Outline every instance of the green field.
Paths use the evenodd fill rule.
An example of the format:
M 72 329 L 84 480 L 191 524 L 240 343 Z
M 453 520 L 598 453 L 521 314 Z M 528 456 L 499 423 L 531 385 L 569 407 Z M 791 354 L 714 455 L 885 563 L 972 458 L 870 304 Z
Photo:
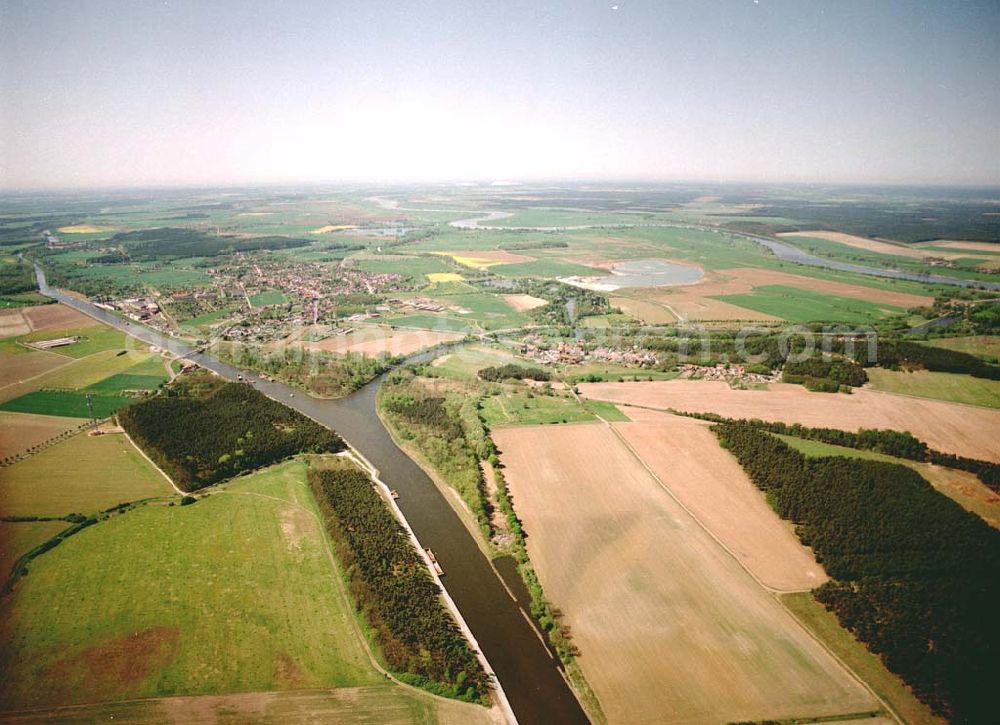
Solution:
M 518 362 L 516 357 L 503 351 L 478 347 L 462 347 L 435 360 L 429 369 L 430 374 L 461 380 L 474 380 L 479 370 L 488 367 Z
M 297 459 L 253 474 L 190 506 L 147 505 L 89 527 L 38 558 L 0 609 L 5 624 L 2 629 L 0 701 L 15 708 L 83 702 L 99 702 L 167 695 L 383 686 L 385 697 L 365 698 L 376 721 L 381 721 L 376 708 L 386 706 L 391 718 L 426 720 L 437 699 L 390 684 L 371 666 L 305 480 L 306 464 Z M 466 717 L 475 721 L 485 710 L 467 705 Z
M 14 412 L 66 417 L 88 418 L 93 417 L 100 419 L 108 417 L 122 407 L 133 401 L 112 391 L 92 391 L 90 403 L 92 410 L 88 407 L 87 392 L 80 390 L 43 389 L 31 392 L 0 404 L 0 410 Z
M 805 323 L 817 321 L 842 322 L 857 324 L 868 324 L 905 311 L 903 308 L 856 299 L 814 292 L 799 288 L 780 285 L 766 285 L 755 288 L 752 293 L 744 294 L 714 296 L 715 299 L 774 316 L 795 323 Z
M 137 364 L 149 359 L 149 354 L 137 351 L 119 355 L 121 351 L 109 350 L 76 360 L 64 358 L 68 363 L 23 383 L 15 383 L 0 390 L 0 401 L 7 400 L 41 389 L 58 389 L 79 390 L 95 384 L 111 376 L 128 370 Z M 26 378 L 30 371 L 25 373 Z
M 488 426 L 517 425 L 527 425 L 591 421 L 595 419 L 594 414 L 587 410 L 573 398 L 566 395 L 556 394 L 550 396 L 532 392 L 530 398 L 528 390 L 511 390 L 498 395 L 483 398 L 481 413 L 484 420 Z
M 288 300 L 280 290 L 266 290 L 250 297 L 251 303 L 256 306 L 285 304 Z
M 780 600 L 799 622 L 830 650 L 852 671 L 858 676 L 901 717 L 903 722 L 912 725 L 938 724 L 944 725 L 945 720 L 935 717 L 926 705 L 920 702 L 900 678 L 888 670 L 877 655 L 873 654 L 838 623 L 836 616 L 819 604 L 808 591 L 781 595 Z
M 229 309 L 220 309 L 192 318 L 190 318 L 180 323 L 182 327 L 186 328 L 195 329 L 200 326 L 205 325 L 209 325 L 224 320 L 233 314 L 233 311 Z
M 550 278 L 574 276 L 605 276 L 607 271 L 557 259 L 547 258 L 540 258 L 533 261 L 491 266 L 490 271 L 498 275 L 506 277 L 539 277 Z
M 387 256 L 381 257 L 360 257 L 354 258 L 354 264 L 357 269 L 374 273 L 399 274 L 407 277 L 422 278 L 429 274 L 455 272 L 457 267 L 451 263 L 448 258 L 435 255 L 405 256 Z
M 76 358 L 81 358 L 98 352 L 115 349 L 121 350 L 126 348 L 126 334 L 108 326 L 99 324 L 78 328 L 59 330 L 48 330 L 30 333 L 16 338 L 17 342 L 24 343 L 55 339 L 65 337 L 80 337 L 79 342 L 56 348 L 52 348 L 52 352 Z
M 3 469 L 3 484 L 0 488 L 0 512 L 5 516 L 63 516 L 73 513 L 93 513 L 119 504 L 151 497 L 173 495 L 174 489 L 122 434 L 113 434 L 94 437 L 81 433 L 65 441 Z
M 34 548 L 55 536 L 59 532 L 72 525 L 68 522 L 60 520 L 52 521 L 8 522 L 0 521 L 0 582 L 5 582 L 10 574 L 13 567 L 22 556 Z
M 631 420 L 619 407 L 612 403 L 604 401 L 588 400 L 584 403 L 585 408 L 609 422 L 627 422 Z
M 442 331 L 469 332 L 474 326 L 472 320 L 465 320 L 450 316 L 429 313 L 409 315 L 397 318 L 387 319 L 386 322 L 392 326 L 427 329 Z
M 976 336 L 945 338 L 932 338 L 923 343 L 930 346 L 954 350 L 979 356 L 992 361 L 1000 360 L 1000 336 L 982 335 Z
M 151 355 L 148 359 L 126 369 L 122 372 L 111 376 L 89 386 L 85 390 L 96 393 L 114 393 L 126 390 L 154 390 L 169 378 L 162 358 L 157 355 Z
M 871 388 L 878 390 L 893 393 L 910 395 L 973 405 L 995 408 L 1000 408 L 1000 381 L 977 378 L 964 374 L 928 371 L 924 370 L 910 372 L 889 370 L 881 368 L 869 368 L 867 371 Z

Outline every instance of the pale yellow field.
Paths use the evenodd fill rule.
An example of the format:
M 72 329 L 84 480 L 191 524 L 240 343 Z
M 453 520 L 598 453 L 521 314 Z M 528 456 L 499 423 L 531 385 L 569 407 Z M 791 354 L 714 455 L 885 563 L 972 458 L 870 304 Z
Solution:
M 518 517 L 524 522 L 529 552 L 547 596 L 561 610 L 581 653 L 578 661 L 611 723 L 697 723 L 830 716 L 878 709 L 869 693 L 793 620 L 792 616 L 701 528 L 652 477 L 605 423 L 513 427 L 494 430 Z
M 61 233 L 72 234 L 87 234 L 114 231 L 114 228 L 98 226 L 87 224 L 75 225 L 60 227 L 56 230 Z
M 447 282 L 458 282 L 463 281 L 464 278 L 459 274 L 455 273 L 428 273 L 427 276 L 430 282 L 434 283 Z
M 372 357 L 383 354 L 398 355 L 407 355 L 437 344 L 457 340 L 463 337 L 462 333 L 443 331 L 400 329 L 393 330 L 384 326 L 363 326 L 348 334 L 328 338 L 320 342 L 303 344 L 306 349 L 318 349 L 342 354 L 350 352 L 363 354 Z
M 546 300 L 526 294 L 514 294 L 510 295 L 502 295 L 501 298 L 517 312 L 525 312 L 547 304 Z
M 920 243 L 918 246 L 927 246 L 951 248 L 958 250 L 964 250 L 1000 253 L 1000 244 L 996 243 L 984 242 L 953 240 L 936 240 L 924 243 Z
M 883 254 L 917 258 L 923 258 L 929 256 L 934 256 L 934 252 L 926 252 L 900 244 L 898 245 L 883 241 L 838 232 L 820 231 L 800 231 L 802 232 L 783 233 L 776 235 L 780 237 L 811 237 L 835 242 L 857 248 Z
M 945 402 L 859 389 L 850 394 L 813 393 L 800 386 L 780 383 L 768 385 L 768 390 L 735 390 L 723 381 L 696 381 L 680 379 L 668 381 L 613 383 L 581 383 L 578 388 L 584 397 L 624 404 L 692 412 L 713 412 L 729 418 L 753 418 L 854 431 L 860 428 L 878 428 L 908 431 L 934 449 L 968 457 L 1000 462 L 1000 447 L 996 444 L 1000 431 L 1000 411 Z
M 628 413 L 633 422 L 614 422 L 613 427 L 659 479 L 731 553 L 767 587 L 779 591 L 793 591 L 815 588 L 828 579 L 822 567 L 816 563 L 811 550 L 801 545 L 791 526 L 780 519 L 746 475 L 734 457 L 722 448 L 707 422 L 643 409 L 630 409 Z
M 0 411 L 0 459 L 19 453 L 44 442 L 66 431 L 78 428 L 85 422 L 78 418 L 39 415 Z

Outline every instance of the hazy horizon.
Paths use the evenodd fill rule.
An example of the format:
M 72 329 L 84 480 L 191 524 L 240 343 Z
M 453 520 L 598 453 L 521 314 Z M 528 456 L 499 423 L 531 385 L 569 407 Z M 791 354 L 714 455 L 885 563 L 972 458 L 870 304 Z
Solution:
M 742 183 L 996 187 L 1000 184 L 1000 3 L 842 2 L 835 4 L 781 0 L 698 2 L 582 2 L 442 2 L 291 3 L 279 8 L 263 2 L 60 2 L 6 2 L 0 13 L 0 190 L 281 185 L 299 183 L 455 183 L 463 181 L 675 183 Z

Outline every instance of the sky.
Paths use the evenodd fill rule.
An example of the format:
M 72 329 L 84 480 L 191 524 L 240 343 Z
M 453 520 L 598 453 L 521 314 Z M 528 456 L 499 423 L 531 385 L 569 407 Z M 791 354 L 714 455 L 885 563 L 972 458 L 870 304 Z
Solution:
M 0 0 L 0 189 L 158 185 L 250 184 L 321 181 L 384 182 L 597 179 L 1000 185 L 1000 0 L 437 0 L 257 2 L 253 0 Z

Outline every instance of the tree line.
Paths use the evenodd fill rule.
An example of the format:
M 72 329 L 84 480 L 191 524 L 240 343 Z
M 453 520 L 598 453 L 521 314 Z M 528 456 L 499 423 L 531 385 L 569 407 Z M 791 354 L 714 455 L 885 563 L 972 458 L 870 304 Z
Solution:
M 1000 593 L 1000 533 L 938 491 L 912 469 L 902 465 L 842 457 L 808 458 L 749 421 L 729 421 L 712 427 L 722 445 L 731 451 L 780 516 L 794 523 L 800 540 L 811 548 L 833 579 L 814 594 L 851 631 L 912 687 L 919 698 L 954 723 L 988 722 L 995 712 L 992 689 L 1000 638 L 1000 626 L 994 612 Z
M 441 600 L 440 591 L 404 529 L 374 489 L 368 475 L 356 470 L 314 470 L 309 471 L 309 482 L 347 575 L 355 604 L 369 625 L 390 670 L 400 674 L 401 678 L 441 694 L 471 702 L 488 703 L 488 679 L 479 662 Z
M 269 465 L 290 456 L 305 452 L 326 453 L 343 450 L 345 445 L 339 436 L 295 411 L 268 398 L 248 384 L 227 383 L 202 395 L 196 394 L 197 387 L 174 386 L 167 388 L 164 394 L 141 402 L 119 411 L 118 420 L 135 442 L 185 491 L 193 491 L 234 476 L 242 472 Z
M 551 377 L 550 373 L 542 369 L 514 364 L 507 364 L 500 366 L 493 366 L 480 369 L 477 376 L 482 380 L 490 382 L 500 382 L 507 379 L 529 379 L 537 381 L 549 381 Z

